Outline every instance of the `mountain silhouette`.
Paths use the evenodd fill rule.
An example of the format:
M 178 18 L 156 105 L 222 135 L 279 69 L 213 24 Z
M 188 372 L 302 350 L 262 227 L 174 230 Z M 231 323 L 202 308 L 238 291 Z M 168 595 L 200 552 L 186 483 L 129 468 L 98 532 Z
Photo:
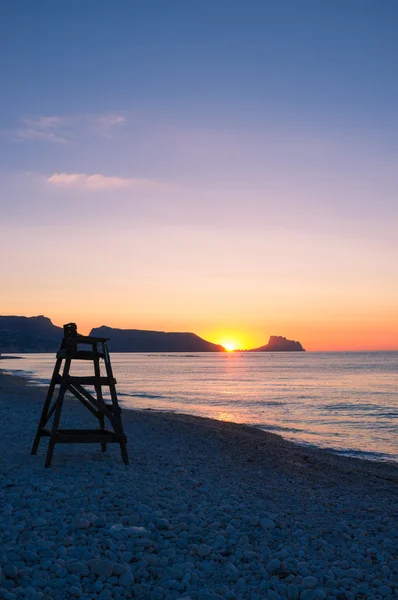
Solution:
M 91 329 L 90 335 L 109 338 L 109 350 L 115 352 L 226 352 L 224 347 L 207 341 L 193 333 L 163 332 L 149 330 L 129 329 L 121 329 L 104 326 Z M 33 317 L 17 316 L 0 316 L 0 353 L 36 353 L 55 352 L 59 349 L 63 334 L 63 328 L 55 326 L 49 318 L 41 315 Z M 300 342 L 289 340 L 281 336 L 271 336 L 267 345 L 247 351 L 254 352 L 305 351 Z
M 90 335 L 109 338 L 109 349 L 114 352 L 224 352 L 225 348 L 207 341 L 192 333 L 174 333 L 129 329 L 116 329 L 105 326 L 92 329 Z M 44 316 L 27 317 L 23 316 L 0 316 L 0 353 L 36 353 L 55 352 L 59 349 L 63 334 L 63 328 L 55 326 L 50 319 Z
M 42 316 L 29 317 L 21 316 L 0 316 L 0 352 L 23 353 L 30 353 L 53 352 L 57 351 L 63 336 L 63 329 L 54 325 L 49 318 Z
M 91 329 L 90 336 L 106 337 L 110 339 L 108 344 L 110 351 L 117 352 L 226 352 L 223 346 L 214 344 L 203 339 L 193 333 L 182 333 L 174 332 L 170 333 L 146 330 L 126 329 L 117 329 L 105 326 Z

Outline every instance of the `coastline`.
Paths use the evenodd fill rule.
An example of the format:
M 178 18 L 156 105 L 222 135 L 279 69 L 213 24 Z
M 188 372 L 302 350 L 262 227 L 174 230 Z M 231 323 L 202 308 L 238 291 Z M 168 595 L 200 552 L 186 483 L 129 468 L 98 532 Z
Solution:
M 130 467 L 123 466 L 117 445 L 111 445 L 105 454 L 94 445 L 56 445 L 52 468 L 44 469 L 45 445 L 42 441 L 37 457 L 29 454 L 44 399 L 43 388 L 29 386 L 25 378 L 0 372 L 0 404 L 3 420 L 0 460 L 3 495 L 2 514 L 10 520 L 9 530 L 1 537 L 3 577 L 0 583 L 0 597 L 19 598 L 24 588 L 33 587 L 32 598 L 137 598 L 158 600 L 185 597 L 193 600 L 279 598 L 311 600 L 332 598 L 393 597 L 398 591 L 398 464 L 342 456 L 289 442 L 278 435 L 243 425 L 181 414 L 123 409 L 123 421 L 129 444 Z M 65 420 L 73 426 L 92 425 L 92 417 L 72 400 L 65 403 Z M 98 561 L 107 565 L 99 575 Z

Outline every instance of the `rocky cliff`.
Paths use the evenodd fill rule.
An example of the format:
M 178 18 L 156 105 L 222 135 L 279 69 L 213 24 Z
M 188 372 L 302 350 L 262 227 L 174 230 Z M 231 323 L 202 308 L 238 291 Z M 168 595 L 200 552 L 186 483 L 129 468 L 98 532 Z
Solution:
M 261 347 L 254 349 L 248 351 L 253 352 L 269 352 L 290 351 L 305 351 L 300 342 L 296 341 L 289 340 L 284 337 L 280 336 L 270 336 L 269 343 Z
M 109 338 L 108 344 L 110 351 L 117 352 L 225 352 L 225 347 L 211 343 L 192 333 L 170 333 L 154 331 L 127 329 L 116 329 L 102 325 L 101 327 L 92 329 L 90 335 Z
M 0 352 L 21 353 L 29 353 L 54 352 L 58 350 L 63 334 L 63 329 L 54 325 L 49 318 L 42 316 L 31 317 L 17 316 L 0 316 Z

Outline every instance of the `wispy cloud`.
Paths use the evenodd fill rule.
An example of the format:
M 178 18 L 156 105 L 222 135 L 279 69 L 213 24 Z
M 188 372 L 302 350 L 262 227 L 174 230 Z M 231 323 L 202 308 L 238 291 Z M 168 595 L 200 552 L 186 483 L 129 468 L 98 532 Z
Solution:
M 12 135 L 19 141 L 44 141 L 56 143 L 66 143 L 70 141 L 75 141 L 82 137 L 90 138 L 98 136 L 108 138 L 119 128 L 126 123 L 126 119 L 123 115 L 116 113 L 106 113 L 104 114 L 84 115 L 50 116 L 22 117 L 19 122 L 19 126 L 12 131 Z
M 126 118 L 120 114 L 114 113 L 110 113 L 108 114 L 92 116 L 90 119 L 94 126 L 102 136 L 109 137 L 114 129 L 126 123 Z
M 135 178 L 127 178 L 107 176 L 100 174 L 68 173 L 56 173 L 47 178 L 48 183 L 56 186 L 68 188 L 78 188 L 93 191 L 103 191 L 129 189 L 134 189 L 142 191 L 153 191 L 170 186 L 163 183 L 145 179 Z
M 23 140 L 39 140 L 60 143 L 66 143 L 67 139 L 64 132 L 65 121 L 62 117 L 56 116 L 41 116 L 34 118 L 22 118 L 20 127 L 16 131 L 16 138 Z

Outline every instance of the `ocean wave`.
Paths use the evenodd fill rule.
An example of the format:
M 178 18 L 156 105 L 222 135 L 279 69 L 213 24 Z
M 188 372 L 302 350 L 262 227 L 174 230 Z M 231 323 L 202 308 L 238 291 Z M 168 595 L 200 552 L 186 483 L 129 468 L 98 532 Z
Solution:
M 158 395 L 145 392 L 133 392 L 135 393 L 122 392 L 118 391 L 118 395 L 127 397 L 136 398 L 158 399 L 165 399 L 169 400 L 171 399 L 166 396 L 162 395 Z
M 273 425 L 263 425 L 255 424 L 256 427 L 267 431 L 278 431 L 282 432 L 303 433 L 310 434 L 312 433 L 304 429 L 283 426 Z
M 342 448 L 338 449 L 330 447 L 323 447 L 327 451 L 335 454 L 348 456 L 360 458 L 365 458 L 375 460 L 391 460 L 391 456 L 385 453 L 373 451 L 368 451 L 350 448 Z
M 337 404 L 329 404 L 321 406 L 321 410 L 342 411 L 347 411 L 351 413 L 361 411 L 367 411 L 372 410 L 377 412 L 381 409 L 380 405 L 369 403 L 357 404 L 359 403 L 343 403 Z

